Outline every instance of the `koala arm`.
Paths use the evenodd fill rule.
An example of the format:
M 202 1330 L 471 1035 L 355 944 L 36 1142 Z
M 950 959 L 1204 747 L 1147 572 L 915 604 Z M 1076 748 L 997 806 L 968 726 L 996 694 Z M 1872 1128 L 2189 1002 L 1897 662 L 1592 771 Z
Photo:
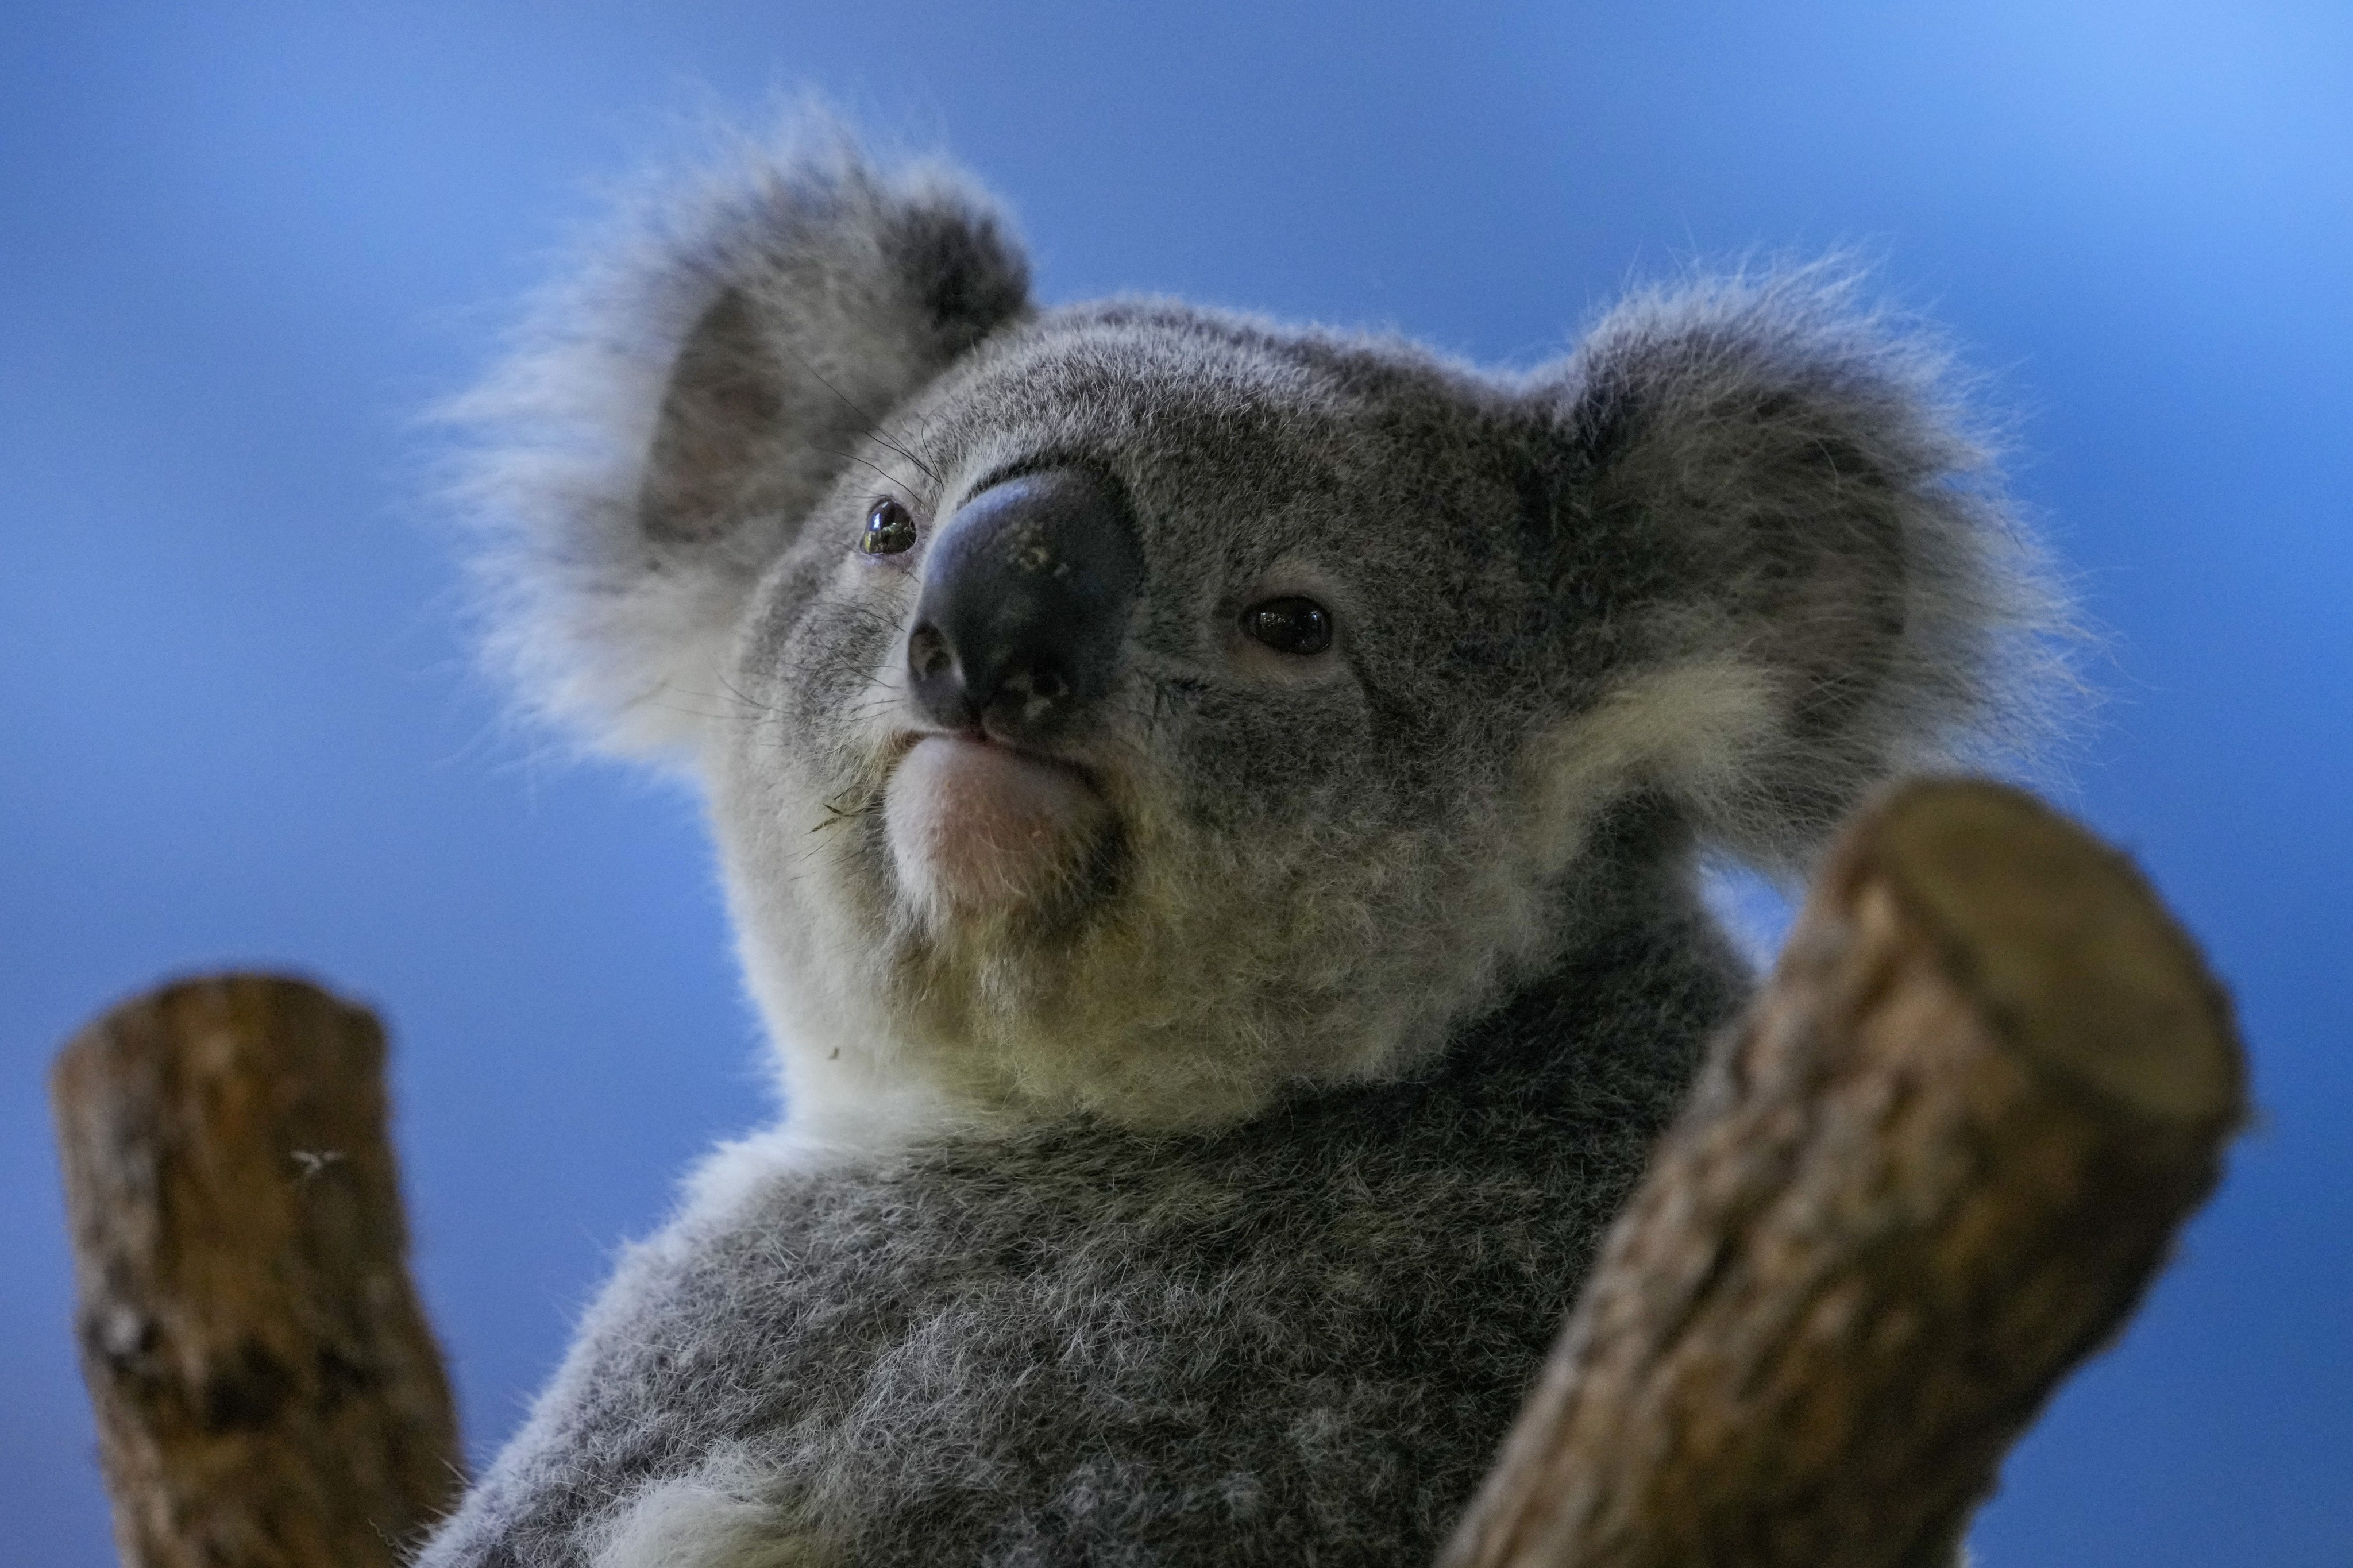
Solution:
M 692 1205 L 659 1235 L 629 1247 L 585 1320 L 559 1373 L 537 1400 L 528 1420 L 417 1559 L 413 1568 L 798 1568 L 833 1560 L 821 1537 L 794 1526 L 788 1501 L 730 1435 L 744 1414 L 742 1387 L 730 1388 L 728 1325 L 742 1306 L 725 1288 L 726 1260 L 734 1253 L 722 1220 Z M 765 1410 L 772 1420 L 789 1419 L 770 1399 Z

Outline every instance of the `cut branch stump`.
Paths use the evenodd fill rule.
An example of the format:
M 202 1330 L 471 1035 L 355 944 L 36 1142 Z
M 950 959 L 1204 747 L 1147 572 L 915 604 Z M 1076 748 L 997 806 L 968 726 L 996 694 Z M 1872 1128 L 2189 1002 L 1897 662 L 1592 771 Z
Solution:
M 1854 822 L 1830 855 L 1767 990 L 1715 1047 L 1691 1106 L 1663 1141 L 1445 1562 L 1449 1568 L 1911 1568 L 1947 1563 L 2001 1458 L 2066 1372 L 2112 1336 L 2165 1260 L 2177 1227 L 2215 1185 L 2223 1144 L 2243 1118 L 2244 1070 L 2225 994 L 2129 863 L 2028 796 L 1988 784 L 1932 781 L 1900 788 Z
M 299 980 L 235 974 L 176 984 L 127 1004 L 89 1026 L 60 1054 L 51 1079 L 79 1296 L 77 1329 L 124 1568 L 388 1568 L 456 1499 L 463 1482 L 452 1402 L 439 1357 L 405 1268 L 406 1235 L 386 1129 L 383 1031 L 372 1015 Z

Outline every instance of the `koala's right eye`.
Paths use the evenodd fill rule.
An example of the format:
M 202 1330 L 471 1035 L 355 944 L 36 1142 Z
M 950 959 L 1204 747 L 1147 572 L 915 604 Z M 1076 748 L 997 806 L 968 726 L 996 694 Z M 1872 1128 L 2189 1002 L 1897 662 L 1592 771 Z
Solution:
M 1256 605 L 1243 614 L 1243 630 L 1256 641 L 1279 652 L 1304 656 L 1320 653 L 1331 647 L 1333 629 L 1331 614 L 1321 605 L 1305 597 L 1287 596 Z
M 888 554 L 904 552 L 913 544 L 916 535 L 914 520 L 906 508 L 895 500 L 885 499 L 877 502 L 870 512 L 860 542 L 860 550 L 869 554 Z

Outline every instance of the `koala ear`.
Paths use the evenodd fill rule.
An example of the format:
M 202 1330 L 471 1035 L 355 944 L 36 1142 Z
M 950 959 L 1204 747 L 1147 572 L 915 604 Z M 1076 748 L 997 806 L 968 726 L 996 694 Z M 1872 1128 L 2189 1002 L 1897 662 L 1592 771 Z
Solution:
M 1948 387 L 1941 353 L 1855 306 L 1852 278 L 1814 268 L 1757 280 L 1727 279 L 1637 296 L 1606 316 L 1567 364 L 1537 376 L 1535 391 L 1555 454 L 1552 582 L 1582 681 L 1574 716 L 1558 735 L 1559 770 L 1587 805 L 1625 788 L 1650 789 L 1677 803 L 1718 846 L 1770 868 L 1797 868 L 1860 797 L 1894 773 L 1947 763 L 1977 740 L 2017 741 L 2058 611 L 2030 543 L 2002 505 L 1987 457 Z
M 748 517 L 775 509 L 762 491 L 776 489 L 776 477 L 759 459 L 787 426 L 785 387 L 787 373 L 768 336 L 767 323 L 743 286 L 730 283 L 705 308 L 679 349 L 658 413 L 639 488 L 638 522 L 649 541 L 694 542 L 713 539 Z
M 717 702 L 719 669 L 751 589 L 830 487 L 860 441 L 906 400 L 993 331 L 1029 314 L 1027 266 L 989 199 L 938 164 L 878 172 L 839 133 L 823 129 L 798 149 L 751 153 L 683 194 L 670 186 L 574 279 L 540 303 L 508 362 L 451 413 L 478 437 L 461 491 L 491 541 L 479 565 L 490 602 L 493 644 L 542 710 L 585 723 L 604 744 L 629 752 L 690 744 Z

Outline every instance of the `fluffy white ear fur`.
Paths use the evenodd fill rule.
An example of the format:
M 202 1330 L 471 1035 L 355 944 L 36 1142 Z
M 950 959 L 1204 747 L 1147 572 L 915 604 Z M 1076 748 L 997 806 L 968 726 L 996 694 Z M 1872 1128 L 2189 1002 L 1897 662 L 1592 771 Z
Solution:
M 1594 707 L 1556 726 L 1538 742 L 1532 757 L 1540 779 L 1532 826 L 1535 854 L 1548 874 L 1558 875 L 1581 853 L 1598 813 L 1632 790 L 1652 788 L 1673 794 L 1704 820 L 1728 816 L 1754 772 L 1757 756 L 1771 743 L 1775 712 L 1782 704 L 1770 671 L 1728 653 L 1639 672 L 1621 682 Z
M 827 489 L 859 438 L 982 337 L 1029 312 L 1027 266 L 994 202 L 956 172 L 936 162 L 878 172 L 835 127 L 816 121 L 776 147 L 749 147 L 692 181 L 665 180 L 593 247 L 570 282 L 539 300 L 500 367 L 447 413 L 475 439 L 459 489 L 486 542 L 478 559 L 494 651 L 533 706 L 614 751 L 651 753 L 691 743 L 703 721 L 719 710 L 718 671 L 750 589 Z
M 1672 585 L 1626 607 L 1627 676 L 1554 738 L 1556 809 L 1568 817 L 1628 786 L 1657 789 L 1680 802 L 1710 841 L 1767 871 L 1795 870 L 1875 781 L 1906 771 L 2018 755 L 2050 728 L 2050 703 L 2072 689 L 2060 653 L 2066 618 L 2031 542 L 2011 523 L 1980 433 L 1965 415 L 1946 354 L 1918 329 L 1858 306 L 1855 273 L 1825 263 L 1757 277 L 1720 278 L 1636 294 L 1604 315 L 1565 364 L 1534 379 L 1586 467 L 1577 526 L 1624 540 Z

